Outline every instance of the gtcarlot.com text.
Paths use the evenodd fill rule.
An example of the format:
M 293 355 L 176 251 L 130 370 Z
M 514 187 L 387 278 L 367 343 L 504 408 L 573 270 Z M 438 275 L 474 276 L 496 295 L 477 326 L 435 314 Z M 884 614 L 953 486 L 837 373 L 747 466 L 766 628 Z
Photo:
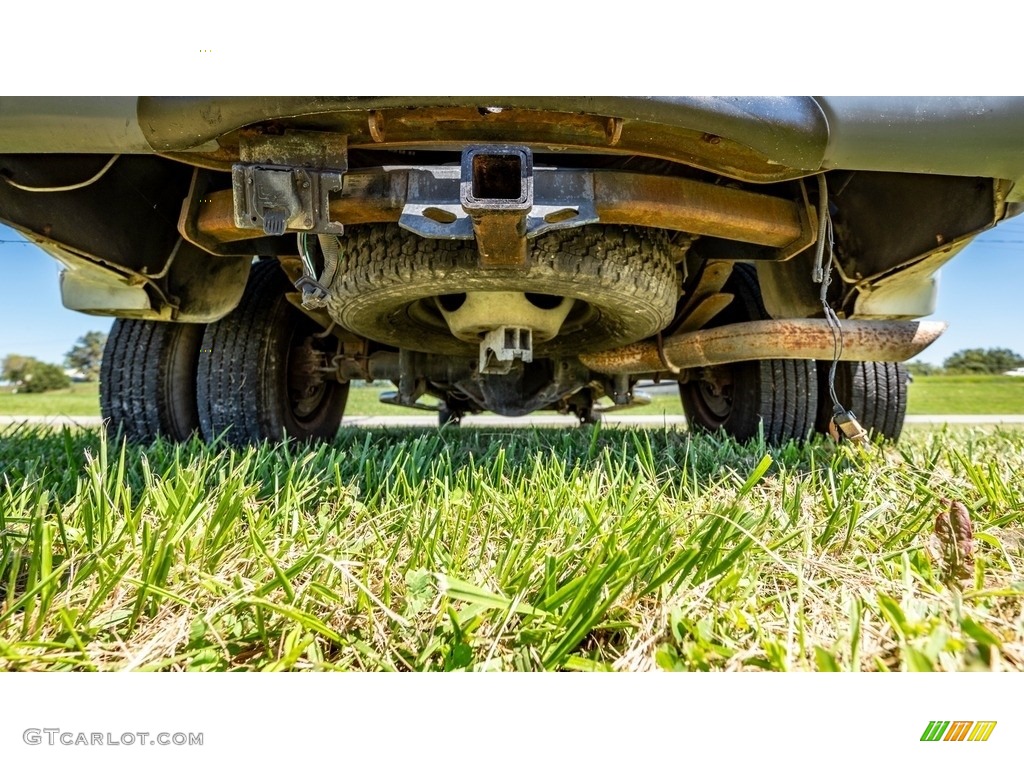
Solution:
M 24 743 L 29 745 L 62 746 L 202 746 L 204 742 L 204 733 L 128 731 L 119 733 L 105 732 L 70 731 L 58 728 L 28 728 L 21 733 Z

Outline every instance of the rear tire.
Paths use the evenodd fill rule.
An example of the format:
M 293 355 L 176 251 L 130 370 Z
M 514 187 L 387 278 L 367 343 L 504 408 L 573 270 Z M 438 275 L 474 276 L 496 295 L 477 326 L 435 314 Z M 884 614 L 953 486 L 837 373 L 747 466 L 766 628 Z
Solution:
M 766 444 L 779 445 L 792 440 L 804 440 L 813 431 L 818 409 L 818 389 L 814 361 L 794 360 L 760 360 L 706 368 L 707 378 L 679 384 L 683 408 L 690 430 L 705 432 L 722 430 L 739 441 L 745 441 L 758 436 L 762 426 Z M 755 269 L 749 265 L 737 264 L 723 291 L 734 294 L 733 302 L 715 318 L 714 326 L 769 318 L 761 299 Z
M 196 390 L 196 375 L 200 345 L 204 330 L 204 325 L 161 322 L 133 319 L 116 319 L 105 346 L 101 365 L 100 386 L 101 413 L 111 432 L 119 432 L 132 442 L 148 443 L 160 437 L 174 441 L 186 441 L 199 429 Z
M 207 327 L 203 340 L 198 370 L 199 417 L 203 435 L 208 441 L 223 435 L 228 443 L 239 446 L 268 440 L 279 441 L 289 437 L 304 441 L 333 439 L 339 429 L 350 387 L 332 379 L 304 373 L 309 367 L 308 345 L 330 357 L 335 343 L 332 338 L 318 339 L 312 335 L 323 330 L 290 304 L 284 294 L 294 289 L 277 263 L 268 261 L 254 264 L 247 287 L 238 306 L 230 315 Z
M 901 434 L 906 414 L 908 387 L 908 377 L 906 367 L 901 363 L 871 362 L 844 362 L 838 364 L 835 377 L 835 390 L 841 405 L 852 411 L 865 429 L 888 440 L 896 441 Z M 832 361 L 818 361 L 819 412 L 816 425 L 817 431 L 826 434 L 832 415 L 832 403 L 828 389 L 828 375 Z

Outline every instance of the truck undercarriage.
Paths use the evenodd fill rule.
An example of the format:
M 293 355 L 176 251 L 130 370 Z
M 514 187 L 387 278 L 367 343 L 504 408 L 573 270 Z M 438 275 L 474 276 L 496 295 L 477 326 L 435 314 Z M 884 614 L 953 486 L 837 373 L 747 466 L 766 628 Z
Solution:
M 103 415 L 134 439 L 226 436 L 230 442 L 330 438 L 340 425 L 350 381 L 392 381 L 388 403 L 437 409 L 442 425 L 485 410 L 512 416 L 550 408 L 592 422 L 602 411 L 642 402 L 634 386 L 644 378 L 676 379 L 690 426 L 748 438 L 762 430 L 770 443 L 803 438 L 852 410 L 865 427 L 890 438 L 898 436 L 906 407 L 906 375 L 900 365 L 938 337 L 944 325 L 918 320 L 934 311 L 935 272 L 979 233 L 1018 211 L 1024 195 L 1020 100 L 980 99 L 981 112 L 960 100 L 787 99 L 243 98 L 1 99 L 0 111 L 0 217 L 63 263 L 62 297 L 69 309 L 118 317 L 109 341 L 100 385 Z

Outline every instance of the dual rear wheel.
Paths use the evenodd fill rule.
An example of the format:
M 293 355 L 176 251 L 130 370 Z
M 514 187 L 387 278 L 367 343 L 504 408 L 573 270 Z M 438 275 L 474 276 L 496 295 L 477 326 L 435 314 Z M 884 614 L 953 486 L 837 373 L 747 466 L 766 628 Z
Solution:
M 334 340 L 316 335 L 322 329 L 292 306 L 285 295 L 292 287 L 276 262 L 256 263 L 239 307 L 220 321 L 206 326 L 125 319 L 116 319 L 105 350 L 101 374 L 101 411 L 109 429 L 137 442 L 149 442 L 159 437 L 181 442 L 198 433 L 209 442 L 220 437 L 235 446 L 294 437 L 299 440 L 330 439 L 338 430 L 348 396 L 348 385 L 326 377 L 318 370 L 332 354 Z
M 181 442 L 198 433 L 208 442 L 221 437 L 234 446 L 293 438 L 301 440 L 330 439 L 337 433 L 345 408 L 349 388 L 319 371 L 330 359 L 335 342 L 321 335 L 319 326 L 292 306 L 285 296 L 292 286 L 276 262 L 256 263 L 239 307 L 220 321 L 206 326 L 125 319 L 116 320 L 104 353 L 101 374 L 101 411 L 110 429 L 136 442 L 149 442 L 159 437 Z M 806 439 L 813 431 L 826 432 L 832 415 L 827 379 L 830 363 L 824 361 L 760 360 L 707 369 L 679 387 L 682 403 L 690 428 L 706 432 L 722 431 L 744 442 L 762 433 L 768 445 Z M 887 439 L 898 439 L 906 412 L 908 378 L 904 366 L 895 363 L 841 362 L 836 369 L 835 389 L 841 403 L 853 411 L 865 428 Z M 738 264 L 725 289 L 735 295 L 733 302 L 715 321 L 719 324 L 767 318 L 753 268 Z M 458 424 L 463 413 L 450 405 L 440 413 L 441 424 Z
M 117 430 L 130 440 L 137 442 L 149 442 L 158 437 L 178 441 L 186 439 L 200 426 L 195 387 L 199 351 L 204 332 L 204 325 L 163 323 L 118 318 L 114 323 L 106 344 L 100 372 L 100 401 L 102 414 L 112 431 Z
M 720 430 L 740 441 L 746 441 L 763 433 L 766 444 L 775 445 L 807 439 L 812 432 L 827 433 L 833 410 L 827 379 L 832 361 L 796 360 L 758 360 L 704 369 L 699 376 L 679 385 L 684 414 L 691 429 L 712 433 Z M 896 440 L 901 432 L 906 412 L 908 376 L 904 365 L 893 363 L 844 361 L 838 364 L 835 377 L 835 390 L 841 404 L 855 414 L 864 428 L 889 440 Z M 763 305 L 755 270 L 750 265 L 738 264 L 723 290 L 734 295 L 733 302 L 715 320 L 716 325 L 765 319 L 769 317 Z

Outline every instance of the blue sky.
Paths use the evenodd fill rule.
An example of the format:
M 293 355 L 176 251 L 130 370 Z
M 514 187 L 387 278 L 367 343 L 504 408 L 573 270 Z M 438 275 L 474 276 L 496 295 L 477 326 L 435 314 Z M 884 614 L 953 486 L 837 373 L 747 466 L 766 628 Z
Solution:
M 1024 355 L 1024 220 L 1023 216 L 1006 222 L 980 237 L 942 270 L 937 311 L 932 317 L 950 322 L 948 332 L 918 359 L 938 364 L 956 350 L 972 347 L 1006 347 Z M 108 331 L 112 319 L 85 315 L 64 309 L 60 301 L 58 280 L 59 264 L 31 244 L 0 242 L 0 358 L 10 353 L 26 354 L 51 362 L 60 362 L 78 337 L 91 330 Z M 20 235 L 0 225 L 0 241 L 21 240 Z

